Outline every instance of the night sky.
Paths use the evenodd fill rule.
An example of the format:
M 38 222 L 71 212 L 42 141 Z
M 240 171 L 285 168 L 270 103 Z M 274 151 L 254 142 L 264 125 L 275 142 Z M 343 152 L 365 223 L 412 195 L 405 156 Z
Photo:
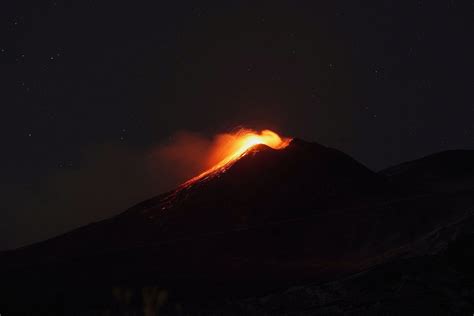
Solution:
M 203 139 L 242 126 L 258 129 L 271 128 L 285 135 L 319 142 L 344 151 L 374 170 L 443 150 L 458 148 L 474 148 L 474 3 L 470 1 L 325 1 L 302 2 L 218 1 L 212 3 L 189 1 L 44 1 L 2 1 L 0 5 L 0 68 L 2 123 L 1 187 L 3 200 L 0 216 L 0 249 L 11 248 L 47 238 L 85 224 L 119 213 L 134 204 L 172 187 L 179 179 L 172 173 L 173 165 L 153 164 L 154 152 L 184 134 Z

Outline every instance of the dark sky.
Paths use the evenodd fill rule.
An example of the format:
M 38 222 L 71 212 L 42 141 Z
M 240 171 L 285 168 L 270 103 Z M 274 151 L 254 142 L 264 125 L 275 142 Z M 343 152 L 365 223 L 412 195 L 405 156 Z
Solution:
M 0 8 L 0 70 L 3 140 L 1 160 L 1 187 L 3 199 L 0 216 L 0 250 L 41 240 L 122 211 L 133 204 L 169 188 L 176 181 L 164 166 L 149 168 L 153 152 L 182 132 L 205 138 L 241 125 L 257 129 L 272 128 L 283 134 L 318 142 L 343 150 L 374 170 L 438 151 L 456 148 L 474 148 L 474 40 L 474 5 L 472 1 L 290 1 L 277 4 L 273 1 L 218 1 L 211 3 L 192 1 L 20 1 L 1 1 Z

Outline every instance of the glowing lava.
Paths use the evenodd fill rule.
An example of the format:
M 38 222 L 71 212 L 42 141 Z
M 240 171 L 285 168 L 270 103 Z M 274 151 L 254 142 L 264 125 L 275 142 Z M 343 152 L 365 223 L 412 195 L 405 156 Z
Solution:
M 256 145 L 264 144 L 274 149 L 283 149 L 290 143 L 291 138 L 280 137 L 278 134 L 270 130 L 264 130 L 260 132 L 248 129 L 241 129 L 235 133 L 222 135 L 218 144 L 210 158 L 210 161 L 219 161 L 216 163 L 214 162 L 208 170 L 189 180 L 184 185 L 186 186 L 198 180 L 206 177 L 212 174 L 223 172 L 236 161 L 245 155 L 249 149 Z

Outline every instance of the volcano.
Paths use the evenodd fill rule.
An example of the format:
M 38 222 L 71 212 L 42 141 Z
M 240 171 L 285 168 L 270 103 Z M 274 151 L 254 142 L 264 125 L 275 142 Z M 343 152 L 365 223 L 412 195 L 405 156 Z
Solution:
M 175 189 L 140 203 L 112 218 L 91 224 L 46 241 L 1 254 L 2 292 L 5 308 L 17 308 L 25 296 L 24 287 L 33 288 L 42 294 L 28 294 L 27 298 L 38 311 L 49 308 L 53 301 L 61 311 L 71 297 L 78 310 L 86 311 L 103 306 L 111 298 L 107 290 L 118 285 L 134 289 L 157 284 L 184 305 L 188 304 L 188 312 L 213 313 L 232 297 L 234 303 L 224 308 L 239 308 L 241 313 L 281 313 L 298 310 L 304 305 L 309 314 L 325 313 L 330 302 L 337 312 L 361 312 L 351 299 L 368 300 L 364 296 L 353 294 L 355 284 L 370 283 L 371 299 L 364 307 L 376 312 L 387 294 L 371 283 L 383 282 L 387 270 L 403 280 L 403 274 L 430 258 L 439 264 L 432 269 L 445 269 L 439 258 L 462 258 L 467 262 L 472 259 L 463 255 L 463 249 L 470 249 L 473 231 L 474 191 L 473 151 L 442 153 L 375 173 L 343 152 L 315 143 L 292 138 L 283 146 L 271 147 L 259 142 L 248 147 L 233 159 L 194 178 Z M 285 305 L 263 304 L 261 297 L 277 297 L 280 302 L 288 299 L 288 290 L 297 286 L 305 290 Z M 323 284 L 330 284 L 339 290 L 334 299 L 311 296 L 307 293 L 321 293 Z M 471 306 L 465 301 L 455 307 L 457 312 Z M 135 307 L 142 304 L 136 299 L 129 304 Z M 215 303 L 201 305 L 197 301 Z M 84 299 L 79 304 L 77 295 Z

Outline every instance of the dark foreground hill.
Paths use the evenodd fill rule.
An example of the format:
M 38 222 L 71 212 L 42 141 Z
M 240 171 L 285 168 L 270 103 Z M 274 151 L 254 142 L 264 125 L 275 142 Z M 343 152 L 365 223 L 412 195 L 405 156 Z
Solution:
M 474 307 L 474 275 L 469 268 L 474 262 L 474 190 L 473 151 L 461 151 L 441 153 L 374 173 L 340 151 L 294 139 L 286 149 L 277 150 L 261 145 L 255 147 L 224 171 L 215 173 L 139 204 L 113 218 L 92 224 L 44 242 L 1 254 L 1 308 L 5 313 L 64 314 L 124 314 L 160 312 L 166 314 L 369 314 L 390 313 L 397 314 L 438 312 L 442 314 L 472 312 Z

